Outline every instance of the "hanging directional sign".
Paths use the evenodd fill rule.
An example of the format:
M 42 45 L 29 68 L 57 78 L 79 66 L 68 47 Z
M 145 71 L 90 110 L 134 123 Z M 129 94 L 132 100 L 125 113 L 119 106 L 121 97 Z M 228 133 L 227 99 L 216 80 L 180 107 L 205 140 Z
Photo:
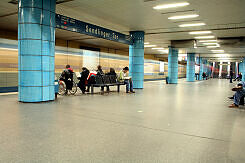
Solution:
M 130 36 L 114 31 L 101 27 L 88 23 L 81 21 L 65 16 L 58 14 L 56 14 L 56 28 L 57 28 L 70 31 L 88 35 L 109 40 L 118 42 L 130 45 L 131 44 L 131 40 Z

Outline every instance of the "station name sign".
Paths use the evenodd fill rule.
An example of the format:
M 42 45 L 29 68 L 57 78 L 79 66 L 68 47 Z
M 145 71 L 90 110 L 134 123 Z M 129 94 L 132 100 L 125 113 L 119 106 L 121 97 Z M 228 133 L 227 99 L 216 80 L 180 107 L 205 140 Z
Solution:
M 88 23 L 81 21 L 65 16 L 58 14 L 56 14 L 56 28 L 57 28 L 70 31 L 88 35 L 109 40 L 118 42 L 126 44 L 131 44 L 131 40 L 130 36 L 114 31 L 101 27 Z

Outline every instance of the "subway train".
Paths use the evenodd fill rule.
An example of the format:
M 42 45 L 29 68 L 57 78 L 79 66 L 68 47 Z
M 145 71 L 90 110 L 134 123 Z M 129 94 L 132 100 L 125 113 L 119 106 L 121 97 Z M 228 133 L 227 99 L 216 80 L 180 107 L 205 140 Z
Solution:
M 66 64 L 70 64 L 75 72 L 80 72 L 82 67 L 86 67 L 90 70 L 96 70 L 97 65 L 101 65 L 104 71 L 104 72 L 108 72 L 110 67 L 112 67 L 118 72 L 124 67 L 129 65 L 129 57 L 127 56 L 116 54 L 94 51 L 56 46 L 55 51 L 55 74 L 57 78 L 64 68 Z M 16 40 L 0 39 L 0 90 L 6 90 L 12 91 L 17 90 L 18 82 L 18 41 Z M 163 79 L 167 76 L 168 72 L 168 63 L 149 59 L 145 59 L 144 68 L 144 76 L 145 80 L 159 80 Z M 186 65 L 179 65 L 179 78 L 184 78 L 186 75 Z

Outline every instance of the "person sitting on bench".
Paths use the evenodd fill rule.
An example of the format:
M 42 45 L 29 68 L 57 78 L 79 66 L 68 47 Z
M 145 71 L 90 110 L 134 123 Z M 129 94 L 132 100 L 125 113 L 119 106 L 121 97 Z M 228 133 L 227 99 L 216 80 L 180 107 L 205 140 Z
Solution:
M 234 101 L 233 99 L 234 103 L 228 107 L 233 108 L 238 108 L 240 103 L 241 98 L 245 95 L 244 83 L 243 82 L 239 82 L 237 86 L 238 87 L 233 88 L 232 91 L 236 91 L 235 95 L 234 96 Z
M 98 73 L 95 75 L 101 76 L 101 77 L 105 75 L 102 69 L 102 66 L 100 65 L 98 65 L 97 68 L 96 72 Z M 104 86 L 101 86 L 101 91 L 104 91 Z
M 240 71 L 238 74 L 238 75 L 234 80 L 234 81 L 238 80 L 236 81 L 241 81 L 242 79 L 242 75 Z
M 130 90 L 131 93 L 135 93 L 133 89 L 133 84 L 131 79 L 132 78 L 128 76 L 128 73 L 129 69 L 130 68 L 126 67 L 124 68 L 120 71 L 119 76 L 118 78 L 119 82 L 124 82 L 125 85 L 126 83 L 126 93 L 129 93 Z
M 114 68 L 110 68 L 110 71 L 107 73 L 105 74 L 111 76 L 116 76 L 117 78 L 117 75 Z
M 83 67 L 82 70 L 83 71 L 79 74 L 82 76 L 78 77 L 79 82 L 78 85 L 78 86 L 81 90 L 84 95 L 85 93 L 87 81 L 87 79 L 90 73 L 88 69 L 85 67 Z

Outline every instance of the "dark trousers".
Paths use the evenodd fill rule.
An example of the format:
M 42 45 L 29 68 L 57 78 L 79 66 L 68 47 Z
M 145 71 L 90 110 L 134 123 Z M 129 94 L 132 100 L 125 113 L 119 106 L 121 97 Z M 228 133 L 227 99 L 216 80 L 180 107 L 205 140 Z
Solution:
M 232 77 L 230 77 L 230 83 L 232 83 Z
M 85 93 L 86 87 L 86 81 L 84 80 L 80 80 L 78 84 L 78 86 L 81 90 L 84 94 Z

